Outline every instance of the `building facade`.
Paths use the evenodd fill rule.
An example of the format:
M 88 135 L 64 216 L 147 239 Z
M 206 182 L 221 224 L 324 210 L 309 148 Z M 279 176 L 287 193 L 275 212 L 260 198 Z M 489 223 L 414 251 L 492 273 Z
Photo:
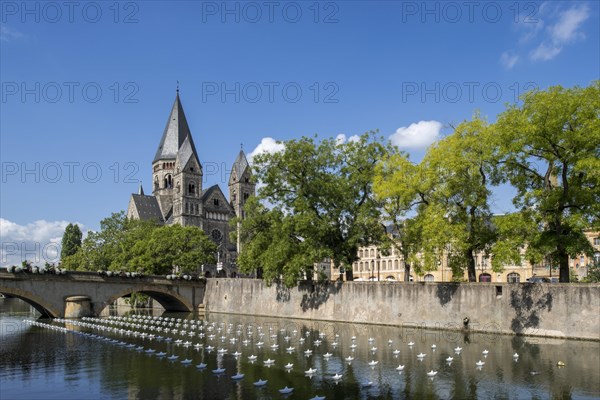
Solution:
M 126 217 L 133 219 L 153 220 L 162 225 L 179 224 L 183 226 L 196 226 L 204 230 L 209 237 L 217 244 L 216 265 L 198 266 L 206 276 L 237 276 L 236 258 L 240 248 L 238 243 L 232 243 L 230 239 L 230 220 L 237 216 L 243 217 L 243 207 L 248 198 L 256 193 L 250 166 L 244 153 L 241 149 L 233 164 L 228 186 L 229 192 L 229 201 L 217 184 L 203 189 L 203 169 L 196 150 L 190 129 L 177 91 L 176 97 L 158 147 L 152 162 L 152 195 L 146 195 L 141 184 L 137 194 L 131 194 Z
M 358 260 L 352 266 L 354 279 L 361 281 L 404 281 L 405 265 L 402 255 L 394 248 L 389 251 L 390 255 L 386 255 L 376 246 L 369 246 L 358 249 Z M 477 279 L 480 282 L 525 282 L 533 276 L 558 279 L 558 269 L 543 263 L 533 265 L 523 258 L 520 265 L 505 265 L 502 272 L 494 272 L 491 267 L 491 256 L 480 253 L 474 256 Z M 584 255 L 570 259 L 570 267 L 577 275 L 580 280 L 587 275 L 588 268 L 596 262 L 600 262 L 600 232 L 594 231 L 584 232 L 594 249 L 594 258 Z M 453 280 L 452 271 L 448 264 L 448 260 L 445 256 L 439 263 L 437 270 L 418 275 L 411 269 L 409 281 L 420 282 L 445 282 Z M 336 280 L 342 274 L 332 266 L 331 276 Z M 462 280 L 469 280 L 465 270 Z

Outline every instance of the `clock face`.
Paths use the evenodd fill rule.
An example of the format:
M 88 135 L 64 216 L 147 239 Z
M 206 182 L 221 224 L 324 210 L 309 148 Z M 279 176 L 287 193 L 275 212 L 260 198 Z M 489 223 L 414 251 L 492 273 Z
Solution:
M 222 240 L 223 235 L 221 231 L 217 229 L 213 229 L 211 232 L 211 235 L 214 241 L 219 242 Z

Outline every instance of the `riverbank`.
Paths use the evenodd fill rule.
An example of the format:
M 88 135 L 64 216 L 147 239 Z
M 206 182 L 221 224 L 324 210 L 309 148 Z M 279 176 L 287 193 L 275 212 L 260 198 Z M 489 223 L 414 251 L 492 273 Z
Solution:
M 277 284 L 266 286 L 262 280 L 248 279 L 208 279 L 204 300 L 205 311 L 210 312 L 281 317 L 338 322 L 351 322 L 399 326 L 405 328 L 420 328 L 454 330 L 466 330 L 477 332 L 577 339 L 600 341 L 600 284 L 524 284 L 456 283 L 336 282 L 317 284 L 304 282 L 297 287 L 289 289 Z

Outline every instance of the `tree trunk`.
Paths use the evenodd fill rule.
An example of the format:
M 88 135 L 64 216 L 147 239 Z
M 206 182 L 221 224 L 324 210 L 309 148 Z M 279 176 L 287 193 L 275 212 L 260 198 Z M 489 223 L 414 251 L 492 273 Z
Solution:
M 410 268 L 411 270 L 410 264 L 405 262 L 404 273 L 404 282 L 409 282 L 410 280 Z
M 559 261 L 559 282 L 564 283 L 569 283 L 570 281 L 570 274 L 569 267 L 568 263 L 569 257 L 565 250 L 563 249 L 559 249 L 559 255 L 558 253 Z
M 468 278 L 469 282 L 475 282 L 477 281 L 476 277 L 475 260 L 473 256 L 473 251 L 470 249 L 466 251 L 466 252 L 468 271 Z

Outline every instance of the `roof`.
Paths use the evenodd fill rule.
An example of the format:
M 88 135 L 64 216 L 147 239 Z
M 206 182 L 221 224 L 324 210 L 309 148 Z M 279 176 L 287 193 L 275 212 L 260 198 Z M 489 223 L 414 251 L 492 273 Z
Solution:
M 142 195 L 136 194 L 132 194 L 132 198 L 140 219 L 143 220 L 155 220 L 162 223 L 163 219 L 157 198 L 153 196 Z
M 246 156 L 243 150 L 240 150 L 240 151 L 234 163 L 232 168 L 235 173 L 235 175 L 238 180 L 241 179 L 241 178 L 243 174 L 249 166 Z
M 156 153 L 153 162 L 163 159 L 175 159 L 178 151 L 186 138 L 189 136 L 191 141 L 191 134 L 178 93 L 177 94 L 159 145 Z M 193 146 L 193 142 L 191 142 L 193 151 L 195 152 L 195 148 Z
M 215 185 L 203 190 L 201 198 L 202 198 L 202 201 L 204 201 L 209 198 L 211 193 L 216 189 L 218 189 L 220 190 L 219 186 L 215 184 Z
M 190 159 L 195 158 L 200 168 L 202 168 L 195 149 L 191 135 L 186 137 L 182 144 L 177 153 L 177 157 L 179 160 L 179 164 L 183 169 L 187 165 Z
M 208 208 L 212 208 L 212 204 L 209 204 L 205 202 L 210 198 L 212 194 L 216 191 L 218 192 L 217 196 L 221 197 L 225 200 L 223 205 L 228 211 L 233 212 L 234 212 L 234 210 L 227 200 L 221 189 L 218 184 L 217 186 L 216 184 L 204 190 L 203 190 L 201 198 L 203 203 L 205 204 L 205 210 L 208 206 Z

